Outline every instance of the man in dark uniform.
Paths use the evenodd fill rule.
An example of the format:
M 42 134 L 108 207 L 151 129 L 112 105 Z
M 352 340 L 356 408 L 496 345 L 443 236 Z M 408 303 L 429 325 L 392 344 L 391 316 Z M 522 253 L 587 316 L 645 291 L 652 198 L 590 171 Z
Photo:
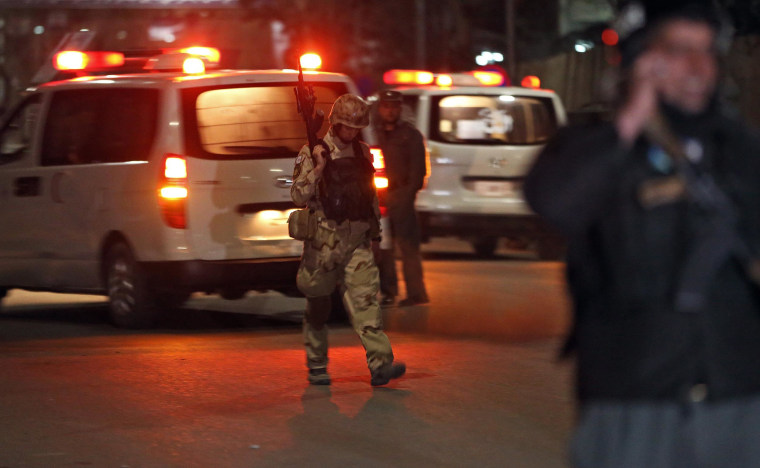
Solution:
M 378 112 L 379 120 L 375 128 L 377 139 L 384 156 L 386 173 L 389 183 L 387 194 L 387 207 L 390 220 L 392 237 L 398 246 L 402 256 L 403 273 L 407 297 L 397 304 L 402 307 L 428 303 L 429 299 L 424 283 L 420 247 L 421 238 L 419 226 L 414 205 L 417 192 L 423 187 L 426 173 L 425 150 L 423 136 L 412 124 L 401 119 L 402 95 L 398 91 L 387 90 L 380 93 L 378 104 Z M 393 248 L 382 251 L 380 263 L 382 299 L 380 304 L 385 306 L 392 305 L 398 290 Z
M 568 238 L 567 277 L 574 304 L 574 327 L 565 349 L 577 356 L 577 395 L 580 401 L 580 418 L 572 444 L 572 465 L 580 468 L 722 467 L 760 467 L 760 290 L 757 283 L 757 259 L 760 248 L 760 137 L 722 111 L 717 99 L 718 51 L 722 49 L 725 28 L 710 5 L 658 2 L 651 5 L 628 3 L 619 20 L 625 90 L 613 122 L 565 129 L 541 152 L 524 185 L 525 196 L 534 210 L 559 227 Z

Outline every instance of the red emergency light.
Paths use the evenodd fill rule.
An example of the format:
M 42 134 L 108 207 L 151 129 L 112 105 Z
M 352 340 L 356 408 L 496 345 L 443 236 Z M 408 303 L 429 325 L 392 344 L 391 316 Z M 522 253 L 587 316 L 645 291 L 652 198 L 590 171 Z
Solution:
M 525 76 L 521 82 L 521 85 L 526 88 L 537 89 L 539 89 L 541 85 L 541 81 L 540 80 L 537 76 L 529 75 L 530 76 Z
M 322 60 L 319 54 L 309 52 L 301 55 L 299 59 L 302 69 L 309 70 L 316 70 L 322 67 Z
M 499 86 L 503 85 L 505 80 L 503 75 L 497 72 L 477 70 L 470 72 L 483 86 Z
M 444 87 L 448 87 L 453 85 L 454 81 L 451 75 L 447 74 L 439 74 L 436 78 L 435 82 L 437 86 Z
M 53 65 L 56 70 L 63 71 L 88 70 L 120 67 L 124 65 L 124 54 L 119 52 L 95 51 L 79 51 L 67 50 L 56 53 L 53 58 Z
M 619 36 L 617 32 L 613 29 L 607 27 L 602 33 L 601 37 L 602 41 L 605 45 L 612 46 L 617 45 L 619 40 Z
M 394 70 L 389 70 L 384 73 L 383 78 L 384 83 L 394 85 L 398 84 L 421 85 L 431 84 L 434 80 L 434 76 L 432 72 L 421 70 L 414 70 L 392 69 Z
M 180 48 L 177 52 L 201 57 L 205 59 L 210 63 L 214 64 L 218 64 L 220 61 L 220 51 L 216 48 L 201 46 L 191 46 L 193 47 Z
M 182 71 L 187 74 L 192 75 L 198 75 L 206 73 L 206 67 L 204 61 L 199 57 L 188 57 L 183 60 L 182 65 Z

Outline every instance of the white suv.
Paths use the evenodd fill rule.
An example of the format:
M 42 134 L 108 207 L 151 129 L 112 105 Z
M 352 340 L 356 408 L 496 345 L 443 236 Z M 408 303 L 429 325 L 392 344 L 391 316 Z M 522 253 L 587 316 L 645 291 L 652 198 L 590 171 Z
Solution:
M 0 299 L 11 288 L 109 295 L 111 320 L 120 327 L 149 327 L 162 308 L 180 305 L 194 291 L 216 293 L 231 299 L 242 297 L 248 290 L 277 290 L 292 294 L 303 243 L 289 238 L 286 221 L 294 206 L 289 195 L 295 156 L 306 140 L 305 127 L 297 111 L 294 90 L 298 75 L 295 71 L 224 71 L 185 73 L 179 71 L 81 77 L 35 86 L 7 117 L 0 127 Z M 348 76 L 310 71 L 305 75 L 317 98 L 316 108 L 328 112 L 333 101 L 342 94 L 357 91 Z
M 558 96 L 552 91 L 519 87 L 481 86 L 472 74 L 460 75 L 444 75 L 446 85 L 420 85 L 408 82 L 396 88 L 403 95 L 405 111 L 425 137 L 429 152 L 429 169 L 426 187 L 418 193 L 416 201 L 423 237 L 440 236 L 456 236 L 469 240 L 478 254 L 484 256 L 492 255 L 500 237 L 510 238 L 520 245 L 535 246 L 540 259 L 555 259 L 561 256 L 563 241 L 529 209 L 522 195 L 522 182 L 537 153 L 566 121 L 565 110 Z M 407 71 L 388 71 L 385 81 L 394 85 L 393 76 L 415 76 Z M 429 73 L 427 82 L 434 79 Z

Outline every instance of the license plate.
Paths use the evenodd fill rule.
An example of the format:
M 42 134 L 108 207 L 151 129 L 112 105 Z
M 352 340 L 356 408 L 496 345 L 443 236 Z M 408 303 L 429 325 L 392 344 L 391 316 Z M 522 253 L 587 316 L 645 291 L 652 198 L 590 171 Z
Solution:
M 519 188 L 517 183 L 510 181 L 475 181 L 474 186 L 474 190 L 478 195 L 486 197 L 513 197 L 519 195 Z
M 239 218 L 238 229 L 238 238 L 248 241 L 263 241 L 272 240 L 289 239 L 287 224 L 288 217 L 291 210 L 265 210 L 254 213 L 250 213 Z

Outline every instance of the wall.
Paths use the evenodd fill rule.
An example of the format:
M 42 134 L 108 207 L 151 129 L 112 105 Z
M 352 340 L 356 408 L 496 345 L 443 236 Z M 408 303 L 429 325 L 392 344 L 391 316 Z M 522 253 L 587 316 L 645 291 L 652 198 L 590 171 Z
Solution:
M 556 55 L 540 61 L 521 63 L 518 68 L 517 83 L 526 75 L 538 75 L 542 80 L 542 87 L 555 90 L 561 97 L 569 112 L 602 108 L 606 100 L 603 88 L 613 81 L 612 76 L 615 70 L 606 63 L 604 49 L 598 46 L 588 52 L 581 54 L 575 52 Z M 722 90 L 727 101 L 736 108 L 744 119 L 760 129 L 760 59 L 760 35 L 739 37 L 735 40 L 724 64 L 725 77 Z

